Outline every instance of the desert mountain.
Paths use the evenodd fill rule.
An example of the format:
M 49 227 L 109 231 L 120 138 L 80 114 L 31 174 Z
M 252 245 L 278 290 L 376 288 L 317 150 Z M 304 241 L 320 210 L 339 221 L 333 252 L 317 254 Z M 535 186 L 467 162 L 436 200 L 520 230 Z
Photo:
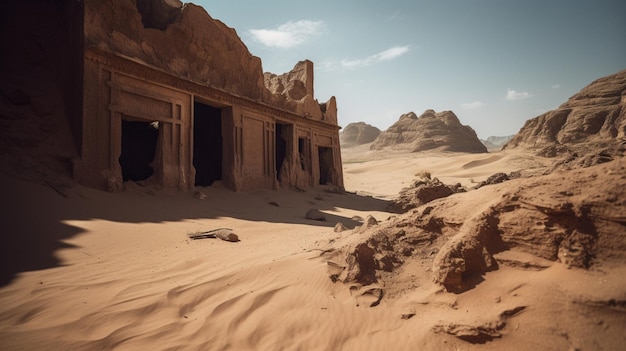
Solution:
M 500 149 L 512 139 L 514 135 L 510 135 L 508 136 L 490 136 L 486 139 L 480 139 L 481 142 L 486 146 L 488 150 L 498 150 Z
M 405 151 L 414 152 L 436 149 L 443 151 L 477 153 L 486 153 L 487 149 L 480 141 L 472 127 L 462 125 L 456 115 L 451 111 L 436 112 L 432 110 L 426 110 L 419 118 L 413 111 L 402 115 L 399 120 L 378 136 L 371 146 L 372 150 L 380 150 L 386 148 Z
M 572 160 L 581 158 L 578 163 L 589 164 L 598 163 L 592 159 L 611 159 L 618 155 L 623 155 L 626 150 L 626 70 L 611 75 L 601 78 L 593 82 L 572 97 L 558 108 L 527 121 L 518 133 L 504 148 L 510 149 L 523 147 L 533 150 L 539 155 L 547 157 L 565 156 Z
M 347 125 L 340 134 L 340 141 L 342 146 L 349 146 L 360 145 L 372 142 L 379 136 L 381 132 L 378 128 L 368 124 L 364 122 L 355 122 Z

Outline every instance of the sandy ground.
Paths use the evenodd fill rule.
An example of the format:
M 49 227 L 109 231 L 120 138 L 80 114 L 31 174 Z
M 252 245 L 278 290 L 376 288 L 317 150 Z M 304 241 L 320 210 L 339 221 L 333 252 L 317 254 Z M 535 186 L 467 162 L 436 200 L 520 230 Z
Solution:
M 510 173 L 520 171 L 530 174 L 535 171 L 543 169 L 550 161 L 529 155 L 519 150 L 509 150 L 493 152 L 486 154 L 442 153 L 436 152 L 418 153 L 395 153 L 391 151 L 382 152 L 369 150 L 369 144 L 342 149 L 342 160 L 344 164 L 344 179 L 347 189 L 366 195 L 389 199 L 394 198 L 402 188 L 410 186 L 417 175 L 423 172 L 429 172 L 432 177 L 436 177 L 446 184 L 460 183 L 467 187 L 472 187 L 485 180 L 491 175 L 498 172 Z
M 340 194 L 320 190 L 235 193 L 217 186 L 199 189 L 208 197 L 199 201 L 192 192 L 167 192 L 138 187 L 123 193 L 111 194 L 73 185 L 69 187 L 36 184 L 2 176 L 2 284 L 0 288 L 0 350 L 458 350 L 541 350 L 610 349 L 624 344 L 623 335 L 608 343 L 587 335 L 599 329 L 610 335 L 620 335 L 626 327 L 626 318 L 583 310 L 564 296 L 582 296 L 600 301 L 624 293 L 626 268 L 620 266 L 607 271 L 567 269 L 561 264 L 546 263 L 545 269 L 532 270 L 507 267 L 488 273 L 484 282 L 463 294 L 444 293 L 423 274 L 390 291 L 377 307 L 371 307 L 347 285 L 330 281 L 324 249 L 355 236 L 332 231 L 340 220 L 350 229 L 359 224 L 353 218 L 371 215 L 383 222 L 393 215 L 386 211 L 387 201 L 412 181 L 416 173 L 427 171 L 447 183 L 458 182 L 469 186 L 497 172 L 540 169 L 542 162 L 518 153 L 467 154 L 381 155 L 352 149 L 344 151 L 344 176 L 348 193 Z M 440 331 L 452 325 L 496 324 L 506 319 L 501 336 L 481 343 L 470 343 Z M 241 238 L 236 244 L 216 239 L 190 240 L 186 234 L 218 228 L 230 228 Z M 327 214 L 327 222 L 307 220 L 304 214 L 313 207 Z M 588 324 L 575 322 L 581 315 L 594 320 Z M 494 192 L 486 188 L 479 195 L 488 198 Z M 592 322 L 597 329 L 586 328 Z

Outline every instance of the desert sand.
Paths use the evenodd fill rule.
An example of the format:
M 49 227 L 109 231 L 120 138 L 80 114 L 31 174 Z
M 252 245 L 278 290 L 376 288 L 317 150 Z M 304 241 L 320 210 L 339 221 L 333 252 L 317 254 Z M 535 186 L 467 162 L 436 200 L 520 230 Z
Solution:
M 388 202 L 420 172 L 427 171 L 447 183 L 458 182 L 469 187 L 496 172 L 541 171 L 542 160 L 519 151 L 504 151 L 487 154 L 400 154 L 368 152 L 366 148 L 351 148 L 343 151 L 346 194 L 322 189 L 302 192 L 287 190 L 235 193 L 217 185 L 196 189 L 207 197 L 201 200 L 196 192 L 161 191 L 137 185 L 122 193 L 112 194 L 75 185 L 68 179 L 45 185 L 2 175 L 4 189 L 2 219 L 3 252 L 0 297 L 0 350 L 496 350 L 617 350 L 625 343 L 626 266 L 597 262 L 588 269 L 573 268 L 523 252 L 505 251 L 499 262 L 518 262 L 486 273 L 476 287 L 460 293 L 449 292 L 433 282 L 431 269 L 418 257 L 374 285 L 345 284 L 329 278 L 329 261 L 336 259 L 337 249 L 359 240 L 361 219 L 371 215 L 383 225 L 398 216 L 387 211 Z M 451 196 L 467 200 L 451 216 L 463 216 L 507 190 L 506 183 Z M 233 243 L 216 239 L 190 240 L 188 234 L 219 228 L 231 228 L 241 240 Z M 327 221 L 313 221 L 304 217 L 312 207 L 325 213 Z M 341 221 L 349 230 L 337 233 L 332 228 Z M 371 291 L 384 291 L 380 301 Z
M 146 184 L 125 183 L 121 192 L 111 193 L 79 185 L 72 174 L 81 155 L 71 129 L 78 111 L 90 122 L 93 115 L 78 105 L 65 105 L 64 96 L 78 91 L 57 86 L 83 77 L 70 50 L 79 43 L 67 43 L 65 34 L 83 26 L 54 14 L 51 1 L 37 8 L 17 2 L 5 9 L 23 8 L 1 39 L 9 49 L 1 83 L 0 187 L 0 350 L 613 350 L 624 349 L 626 342 L 626 195 L 624 72 L 600 79 L 561 107 L 531 120 L 512 142 L 516 147 L 497 152 L 472 154 L 435 151 L 435 141 L 426 143 L 430 151 L 406 154 L 396 150 L 370 151 L 371 143 L 341 150 L 345 191 L 330 187 L 233 192 L 219 183 L 186 191 L 156 189 Z M 100 10 L 88 13 L 97 41 L 135 61 L 165 63 L 164 68 L 181 77 L 212 75 L 205 80 L 223 82 L 227 93 L 254 98 L 264 93 L 260 59 L 251 56 L 234 31 L 217 22 L 178 21 L 161 25 L 179 28 L 204 44 L 176 46 L 187 41 L 176 36 L 175 46 L 164 45 L 167 38 L 134 10 L 137 1 L 119 1 L 120 7 L 94 1 L 89 3 L 112 14 L 108 23 Z M 457 184 L 468 189 L 400 214 L 388 210 L 400 192 L 426 173 L 446 184 Z M 212 238 L 193 240 L 188 235 L 226 227 L 240 238 L 236 243 Z M 518 175 L 503 183 L 474 188 L 497 172 Z M 323 212 L 325 222 L 305 218 L 311 208 Z M 215 40 L 210 29 L 231 34 L 226 41 Z M 185 55 L 189 64 L 182 64 L 178 54 L 194 47 L 202 50 Z M 200 15 L 204 10 L 186 5 L 186 13 Z M 203 49 L 207 47 L 215 47 L 208 62 Z M 534 145 L 543 149 L 540 153 L 523 149 Z M 589 147 L 583 141 L 599 142 L 601 146 Z M 557 157 L 568 159 L 555 168 Z M 334 230 L 340 222 L 347 230 Z M 463 136 L 447 139 L 464 142 Z M 221 76 L 236 71 L 237 77 Z

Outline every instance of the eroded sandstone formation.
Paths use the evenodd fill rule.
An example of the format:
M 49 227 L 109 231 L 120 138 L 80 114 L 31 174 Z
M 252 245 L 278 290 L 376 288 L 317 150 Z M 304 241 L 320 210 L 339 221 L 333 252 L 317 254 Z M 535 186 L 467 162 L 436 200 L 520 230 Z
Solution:
M 485 272 L 498 269 L 499 265 L 524 265 L 533 269 L 546 269 L 546 264 L 536 264 L 532 261 L 559 262 L 571 267 L 587 268 L 597 265 L 621 265 L 626 259 L 626 219 L 623 214 L 626 203 L 626 159 L 621 159 L 588 168 L 557 172 L 547 175 L 524 179 L 515 179 L 503 184 L 497 184 L 471 192 L 437 200 L 416 208 L 387 222 L 353 231 L 360 237 L 333 254 L 329 261 L 329 273 L 334 280 L 365 285 L 402 281 L 417 272 L 404 270 L 400 267 L 417 267 L 451 292 L 462 292 L 480 283 Z M 477 203 L 474 199 L 485 199 L 483 191 L 493 195 L 490 201 Z M 523 253 L 537 259 L 519 259 Z
M 188 189 L 194 186 L 209 186 L 218 180 L 232 190 L 287 187 L 307 188 L 322 185 L 343 187 L 335 97 L 321 104 L 314 97 L 314 75 L 313 62 L 306 60 L 298 62 L 292 71 L 279 75 L 263 72 L 261 60 L 250 53 L 234 29 L 213 18 L 201 7 L 176 0 L 95 0 L 84 3 L 84 51 L 82 111 L 81 129 L 84 136 L 81 155 L 74 167 L 75 178 L 84 184 L 115 191 L 124 190 L 124 183 L 130 181 L 148 182 L 157 187 Z M 135 146 L 142 128 L 149 129 L 148 125 L 153 127 L 154 140 Z M 140 175 L 129 172 L 134 163 L 140 163 L 146 171 Z M 145 157 L 135 157 L 137 149 L 149 149 Z M 139 131 L 131 130 L 131 124 L 136 124 Z
M 432 178 L 428 177 L 421 177 L 413 182 L 410 186 L 401 190 L 397 198 L 392 201 L 391 209 L 399 213 L 403 213 L 437 199 L 443 198 L 451 195 L 455 193 L 465 192 L 465 189 L 460 184 L 450 185 L 445 184 L 436 178 Z
M 7 167 L 17 174 L 64 173 L 83 185 L 117 192 L 136 182 L 160 188 L 190 189 L 195 186 L 208 186 L 217 181 L 234 190 L 287 187 L 307 188 L 322 185 L 343 187 L 335 97 L 321 104 L 313 96 L 313 62 L 306 60 L 297 63 L 292 71 L 279 75 L 263 73 L 261 60 L 251 54 L 233 29 L 214 19 L 201 7 L 176 0 L 103 0 L 52 2 L 45 0 L 34 0 L 26 2 L 12 2 L 3 8 L 0 41 L 5 51 L 0 59 L 0 115 L 10 136 L 0 141 L 0 145 L 11 151 L 0 155 L 9 163 L 24 165 Z
M 381 133 L 380 129 L 364 122 L 354 122 L 356 123 L 351 123 L 344 127 L 340 134 L 341 145 L 346 147 L 360 145 L 370 143 L 374 141 Z
M 545 157 L 558 157 L 543 175 L 523 179 L 519 174 L 497 173 L 475 189 L 463 194 L 447 197 L 452 192 L 446 189 L 439 200 L 416 202 L 416 207 L 382 225 L 358 232 L 360 238 L 345 246 L 329 260 L 331 278 L 349 283 L 377 286 L 414 279 L 415 268 L 451 292 L 463 292 L 481 283 L 487 271 L 497 270 L 502 264 L 536 270 L 544 270 L 554 262 L 581 269 L 604 265 L 621 266 L 626 259 L 626 219 L 623 214 L 626 207 L 626 160 L 623 156 L 626 149 L 626 70 L 596 81 L 582 90 L 559 108 L 529 121 L 507 146 L 528 148 Z M 405 142 L 405 130 L 417 129 L 418 118 L 413 115 L 404 115 L 390 133 L 383 133 L 374 144 L 394 145 Z M 401 194 L 396 204 L 411 207 L 411 200 L 420 200 L 417 191 L 422 184 L 418 182 Z M 434 112 L 430 112 L 426 119 L 435 119 Z M 401 267 L 411 267 L 411 273 Z
M 399 120 L 386 130 L 381 133 L 371 145 L 371 150 L 380 150 L 386 148 L 397 150 L 416 152 L 436 149 L 442 151 L 477 153 L 486 153 L 487 149 L 480 141 L 472 127 L 462 125 L 456 115 L 451 111 L 436 112 L 432 110 L 427 110 L 419 116 L 412 112 L 402 115 Z
M 173 75 L 186 78 L 240 96 L 280 106 L 290 110 L 305 113 L 316 119 L 328 118 L 336 123 L 336 109 L 332 110 L 331 102 L 325 103 L 322 109 L 313 97 L 313 70 L 301 62 L 297 64 L 293 71 L 277 76 L 270 73 L 263 74 L 261 59 L 251 54 L 234 29 L 211 17 L 203 8 L 192 3 L 182 3 L 177 0 L 136 1 L 124 0 L 107 1 L 95 0 L 90 2 L 85 15 L 85 38 L 87 44 L 112 53 L 124 55 L 162 69 Z M 279 76 L 285 89 L 277 91 L 272 83 Z M 330 116 L 325 116 L 326 110 Z
M 516 148 L 526 148 L 534 150 L 537 155 L 545 157 L 565 157 L 567 163 L 574 163 L 585 166 L 609 160 L 616 156 L 622 156 L 626 151 L 626 70 L 596 80 L 580 91 L 556 109 L 529 120 L 505 147 L 509 149 Z

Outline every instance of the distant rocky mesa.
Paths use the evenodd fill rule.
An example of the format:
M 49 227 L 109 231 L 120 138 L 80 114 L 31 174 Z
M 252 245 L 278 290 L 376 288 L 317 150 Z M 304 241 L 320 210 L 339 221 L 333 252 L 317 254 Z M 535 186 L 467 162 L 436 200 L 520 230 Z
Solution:
M 505 147 L 506 149 L 521 148 L 536 150 L 537 155 L 548 157 L 568 155 L 573 159 L 584 157 L 600 156 L 608 161 L 616 156 L 623 156 L 626 151 L 626 69 L 619 72 L 594 81 L 556 109 L 529 120 Z M 584 163 L 598 163 L 592 160 L 579 160 Z M 595 156 L 589 154 L 594 152 Z
M 356 122 L 349 124 L 344 128 L 340 134 L 340 141 L 342 146 L 348 147 L 352 146 L 361 145 L 373 142 L 380 134 L 381 130 L 375 127 L 364 122 Z
M 418 118 L 414 112 L 410 112 L 401 116 L 399 120 L 378 136 L 371 146 L 371 150 L 379 150 L 387 148 L 404 151 L 415 152 L 436 149 L 443 151 L 477 153 L 484 153 L 488 152 L 486 148 L 480 141 L 472 128 L 461 124 L 457 116 L 451 111 L 436 112 L 432 110 L 427 110 Z
M 480 139 L 481 142 L 486 146 L 488 150 L 496 150 L 500 149 L 510 141 L 514 136 L 515 135 L 512 135 L 508 136 L 490 136 L 486 139 Z

